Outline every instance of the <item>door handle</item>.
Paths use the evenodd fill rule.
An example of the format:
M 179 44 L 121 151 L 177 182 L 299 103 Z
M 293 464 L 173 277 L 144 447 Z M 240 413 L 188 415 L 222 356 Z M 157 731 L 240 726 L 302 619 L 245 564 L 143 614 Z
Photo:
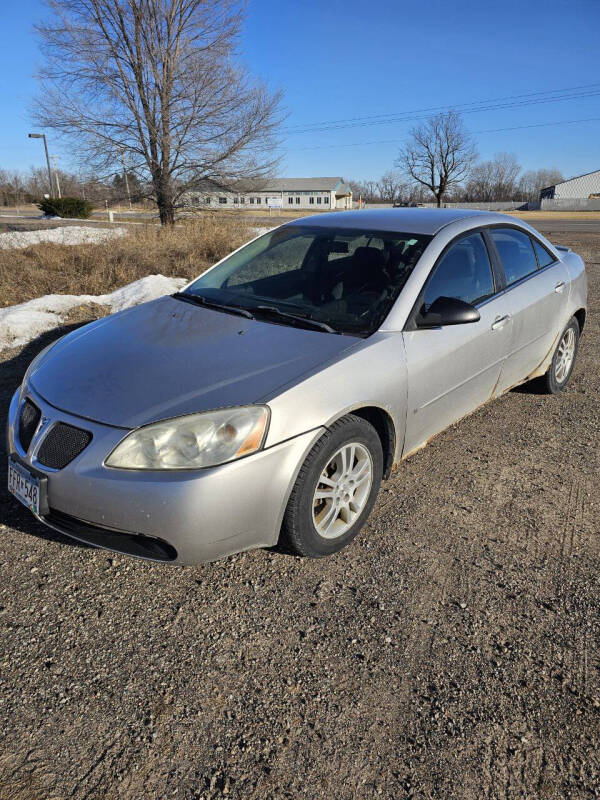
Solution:
M 566 284 L 564 281 L 560 281 L 562 282 L 557 283 L 554 290 L 555 292 L 560 293 L 562 292 Z
M 503 316 L 497 317 L 492 324 L 491 327 L 492 330 L 496 330 L 500 329 L 505 326 L 505 324 L 511 319 L 509 314 Z

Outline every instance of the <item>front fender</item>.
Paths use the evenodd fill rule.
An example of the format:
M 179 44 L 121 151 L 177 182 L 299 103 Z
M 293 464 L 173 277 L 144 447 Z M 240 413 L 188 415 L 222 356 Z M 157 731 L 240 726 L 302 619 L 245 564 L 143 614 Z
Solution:
M 271 409 L 271 421 L 266 444 L 268 447 L 310 430 L 329 425 L 342 416 L 360 408 L 371 407 L 380 408 L 388 414 L 393 422 L 395 437 L 395 450 L 394 461 L 399 461 L 402 452 L 406 425 L 407 391 L 407 370 L 403 340 L 400 332 L 378 332 L 364 341 L 361 345 L 320 369 L 281 389 L 275 395 L 262 397 L 260 401 L 268 403 Z

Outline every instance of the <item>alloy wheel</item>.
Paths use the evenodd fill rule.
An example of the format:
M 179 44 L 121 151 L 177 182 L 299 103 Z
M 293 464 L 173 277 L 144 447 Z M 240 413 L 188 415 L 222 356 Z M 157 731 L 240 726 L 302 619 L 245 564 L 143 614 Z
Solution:
M 369 450 L 363 445 L 357 442 L 352 442 L 343 445 L 330 459 L 322 471 L 315 490 L 313 500 L 313 523 L 318 534 L 327 539 L 333 539 L 344 535 L 352 526 L 360 516 L 368 501 L 373 479 L 373 461 Z
M 575 332 L 571 326 L 564 333 L 559 344 L 557 352 L 557 357 L 554 371 L 555 379 L 559 384 L 564 382 L 569 374 L 574 358 L 576 342 Z

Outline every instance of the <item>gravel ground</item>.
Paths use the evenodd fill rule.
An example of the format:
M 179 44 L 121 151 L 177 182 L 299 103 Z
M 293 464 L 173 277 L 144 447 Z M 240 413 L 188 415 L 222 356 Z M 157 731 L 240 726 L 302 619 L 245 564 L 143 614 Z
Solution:
M 573 379 L 567 392 L 555 398 L 516 390 L 450 429 L 402 465 L 385 486 L 363 535 L 341 554 L 314 562 L 259 550 L 194 568 L 156 566 L 81 546 L 47 532 L 5 494 L 5 454 L 0 454 L 0 800 L 160 800 L 320 798 L 600 798 L 600 528 L 598 514 L 600 236 L 572 233 L 554 239 L 582 251 L 590 265 L 591 310 Z M 28 361 L 51 337 L 47 335 L 21 352 L 9 353 L 2 366 L 0 405 L 3 414 Z

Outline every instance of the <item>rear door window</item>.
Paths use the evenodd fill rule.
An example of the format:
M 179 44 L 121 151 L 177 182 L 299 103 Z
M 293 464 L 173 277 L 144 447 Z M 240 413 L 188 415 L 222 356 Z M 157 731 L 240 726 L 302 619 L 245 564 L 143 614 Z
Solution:
M 505 274 L 507 287 L 536 271 L 538 267 L 532 241 L 526 233 L 512 228 L 492 228 L 489 232 L 496 246 Z
M 449 247 L 438 263 L 427 284 L 424 295 L 424 302 L 427 310 L 438 297 L 456 298 L 475 305 L 494 294 L 494 283 L 491 265 L 486 246 L 480 233 L 476 233 L 461 238 Z

